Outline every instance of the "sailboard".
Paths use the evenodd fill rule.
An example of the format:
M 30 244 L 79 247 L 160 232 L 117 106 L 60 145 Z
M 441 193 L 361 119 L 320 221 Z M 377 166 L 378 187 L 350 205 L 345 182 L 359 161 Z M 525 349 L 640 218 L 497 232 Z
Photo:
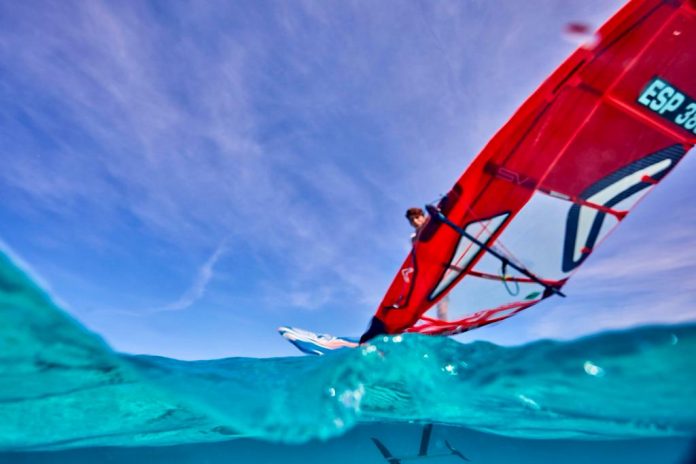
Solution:
M 385 294 L 361 342 L 382 334 L 410 332 L 438 335 L 453 335 L 504 320 L 551 297 L 564 297 L 563 286 L 632 209 L 670 173 L 696 141 L 696 0 L 631 0 L 598 29 L 595 40 L 579 48 L 548 77 L 486 145 L 439 203 L 426 206 L 430 217 L 415 238 L 413 246 Z M 425 313 L 455 289 L 465 294 L 466 313 L 462 316 L 443 320 Z
M 562 287 L 610 233 L 649 191 L 654 189 L 694 145 L 696 138 L 696 1 L 633 0 L 628 3 L 597 31 L 597 40 L 575 51 L 523 104 L 507 123 L 499 130 L 437 205 L 428 205 L 429 218 L 388 289 L 361 341 L 383 334 L 410 332 L 451 335 L 501 321 L 552 297 L 564 296 Z M 454 288 L 467 290 L 468 316 L 445 321 L 424 314 Z
M 349 337 L 339 337 L 327 334 L 319 334 L 299 328 L 282 326 L 278 328 L 279 333 L 292 344 L 302 352 L 311 355 L 322 355 L 339 350 L 347 348 L 354 348 L 358 346 L 358 339 Z

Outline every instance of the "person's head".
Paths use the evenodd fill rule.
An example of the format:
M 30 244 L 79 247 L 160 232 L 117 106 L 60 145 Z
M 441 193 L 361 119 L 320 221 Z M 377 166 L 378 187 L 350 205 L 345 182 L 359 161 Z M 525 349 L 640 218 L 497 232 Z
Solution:
M 412 207 L 407 210 L 405 215 L 410 224 L 416 229 L 418 229 L 424 225 L 426 221 L 426 217 L 422 209 L 417 207 Z

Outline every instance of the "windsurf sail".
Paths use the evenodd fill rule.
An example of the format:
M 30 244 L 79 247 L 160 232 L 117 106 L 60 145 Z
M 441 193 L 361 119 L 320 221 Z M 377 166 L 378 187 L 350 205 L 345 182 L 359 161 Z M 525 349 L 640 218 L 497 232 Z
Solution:
M 696 1 L 632 0 L 599 29 L 597 40 L 577 50 L 537 89 L 483 149 L 439 204 L 429 206 L 430 219 L 420 233 L 378 308 L 363 341 L 381 333 L 418 332 L 432 334 L 455 334 L 502 320 L 553 296 L 563 296 L 562 287 L 629 211 L 673 169 L 696 141 Z M 425 312 L 456 287 L 468 290 L 469 316 L 446 321 L 426 316 Z

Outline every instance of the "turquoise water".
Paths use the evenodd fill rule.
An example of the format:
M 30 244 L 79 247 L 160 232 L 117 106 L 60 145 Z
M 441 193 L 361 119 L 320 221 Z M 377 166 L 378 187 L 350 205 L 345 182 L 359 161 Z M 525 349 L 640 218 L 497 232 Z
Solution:
M 433 446 L 441 449 L 444 437 L 477 462 L 555 462 L 606 458 L 609 463 L 630 455 L 633 462 L 685 462 L 696 428 L 696 325 L 647 327 L 603 334 L 568 342 L 541 341 L 518 347 L 503 347 L 481 342 L 463 344 L 444 338 L 409 336 L 382 339 L 369 346 L 320 357 L 294 357 L 265 359 L 235 358 L 190 362 L 151 356 L 134 356 L 115 353 L 98 337 L 67 316 L 42 289 L 4 255 L 0 258 L 0 462 L 91 462 L 108 457 L 109 462 L 275 462 L 282 455 L 284 462 L 384 462 L 369 439 L 377 435 L 392 448 L 416 451 L 421 423 L 436 423 Z

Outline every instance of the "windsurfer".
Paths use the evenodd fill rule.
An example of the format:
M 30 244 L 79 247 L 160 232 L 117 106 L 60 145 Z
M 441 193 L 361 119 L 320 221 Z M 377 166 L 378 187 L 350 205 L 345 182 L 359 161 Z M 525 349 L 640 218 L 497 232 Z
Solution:
M 418 235 L 428 221 L 428 219 L 422 209 L 418 207 L 412 207 L 407 209 L 405 216 L 414 230 L 411 236 L 411 240 L 413 244 L 417 241 Z M 445 296 L 436 306 L 438 319 L 446 321 L 448 316 L 448 309 L 449 297 Z
M 412 207 L 407 210 L 405 215 L 410 224 L 414 229 L 414 231 L 411 235 L 411 242 L 415 243 L 419 233 L 427 222 L 427 219 L 422 209 L 418 207 Z
M 420 233 L 428 222 L 429 219 L 421 208 L 417 207 L 412 207 L 407 209 L 405 216 L 414 230 L 411 236 L 411 241 L 414 246 Z M 364 343 L 378 335 L 387 333 L 383 323 L 377 316 L 373 317 L 367 330 L 360 338 L 360 343 Z M 445 295 L 436 306 L 438 319 L 446 321 L 448 316 L 448 307 L 449 297 Z

